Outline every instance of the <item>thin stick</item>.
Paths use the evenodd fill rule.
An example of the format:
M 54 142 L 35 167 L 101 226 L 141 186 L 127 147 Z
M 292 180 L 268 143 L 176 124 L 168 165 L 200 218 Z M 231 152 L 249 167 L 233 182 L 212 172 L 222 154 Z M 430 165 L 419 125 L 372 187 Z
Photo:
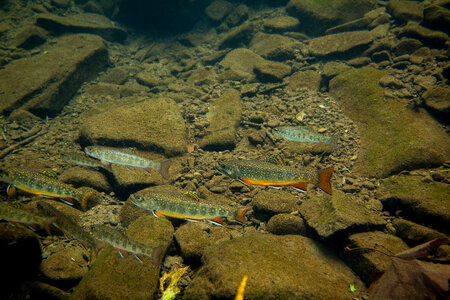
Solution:
M 0 152 L 0 159 L 2 158 L 15 149 L 23 145 L 28 143 L 37 137 L 43 134 L 45 132 L 38 132 L 34 134 L 17 143 L 10 146 L 4 150 Z

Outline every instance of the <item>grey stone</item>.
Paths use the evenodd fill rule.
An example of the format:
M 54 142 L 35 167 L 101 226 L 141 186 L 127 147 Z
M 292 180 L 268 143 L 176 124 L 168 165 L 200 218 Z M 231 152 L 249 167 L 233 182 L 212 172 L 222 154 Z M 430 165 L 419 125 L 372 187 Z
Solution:
M 291 235 L 279 236 L 268 234 L 248 234 L 243 237 L 230 240 L 208 247 L 203 256 L 203 264 L 185 291 L 184 299 L 207 299 L 211 298 L 230 299 L 236 295 L 236 289 L 244 275 L 248 275 L 248 283 L 245 289 L 245 297 L 251 299 L 305 299 L 313 297 L 320 299 L 343 299 L 348 297 L 348 283 L 353 283 L 359 291 L 364 290 L 362 282 L 335 256 L 319 243 L 305 237 Z
M 310 227 L 314 228 L 317 233 L 324 239 L 332 237 L 333 235 L 340 234 L 351 229 L 360 228 L 381 227 L 385 225 L 386 221 L 379 215 L 367 209 L 367 208 L 351 199 L 348 195 L 340 191 L 334 191 L 333 195 L 329 197 L 317 196 L 312 196 L 304 201 L 300 207 L 300 213 Z
M 102 39 L 98 36 L 82 34 L 75 34 L 62 37 L 58 39 L 55 45 L 43 53 L 13 61 L 0 71 L 0 88 L 2 92 L 0 96 L 0 112 L 4 113 L 20 107 L 42 117 L 58 113 L 77 91 L 83 82 L 95 76 L 106 67 L 108 61 L 106 48 Z

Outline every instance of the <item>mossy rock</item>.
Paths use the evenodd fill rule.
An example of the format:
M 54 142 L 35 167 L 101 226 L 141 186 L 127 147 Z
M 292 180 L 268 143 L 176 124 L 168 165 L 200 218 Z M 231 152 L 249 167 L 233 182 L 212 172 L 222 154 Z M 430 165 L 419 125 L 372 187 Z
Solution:
M 449 233 L 450 223 L 450 190 L 448 184 L 437 182 L 423 182 L 420 177 L 414 176 L 399 175 L 391 177 L 383 181 L 382 186 L 384 193 L 381 199 L 384 208 L 392 212 L 400 210 L 402 216 L 415 222 L 430 225 L 439 230 L 447 234 Z
M 440 125 L 423 110 L 413 111 L 406 107 L 407 103 L 399 99 L 387 99 L 384 95 L 384 90 L 379 84 L 379 79 L 389 73 L 369 67 L 359 69 L 352 69 L 342 73 L 330 81 L 330 94 L 339 99 L 338 103 L 350 118 L 357 123 L 361 138 L 361 149 L 357 160 L 354 169 L 359 175 L 369 177 L 386 177 L 404 170 L 425 167 L 431 167 L 440 165 L 446 161 L 450 155 L 450 139 Z

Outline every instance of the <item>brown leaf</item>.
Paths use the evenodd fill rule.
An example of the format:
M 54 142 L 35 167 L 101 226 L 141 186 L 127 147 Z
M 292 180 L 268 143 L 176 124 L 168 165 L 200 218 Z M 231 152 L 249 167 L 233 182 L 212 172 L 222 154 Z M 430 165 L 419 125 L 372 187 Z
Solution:
M 449 241 L 448 238 L 439 238 L 419 245 L 399 253 L 395 255 L 395 257 L 403 259 L 412 259 L 422 257 L 428 254 L 431 250 L 435 249 L 439 246 Z

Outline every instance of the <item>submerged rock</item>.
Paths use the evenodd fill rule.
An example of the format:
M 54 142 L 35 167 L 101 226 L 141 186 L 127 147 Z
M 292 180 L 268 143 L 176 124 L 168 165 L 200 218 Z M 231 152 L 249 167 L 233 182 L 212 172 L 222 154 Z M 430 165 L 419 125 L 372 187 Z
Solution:
M 240 124 L 242 108 L 240 93 L 233 89 L 229 89 L 220 97 L 213 100 L 207 115 L 210 124 L 208 129 L 209 133 L 200 141 L 200 146 L 206 149 L 213 150 L 220 150 L 231 149 L 235 147 L 236 140 L 235 137 L 235 130 Z
M 299 209 L 299 198 L 286 191 L 280 190 L 264 190 L 256 194 L 251 203 L 255 210 L 260 212 L 272 214 L 281 213 L 290 213 Z
M 8 64 L 4 69 L 0 70 L 0 91 L 0 112 L 4 113 L 20 107 L 42 117 L 58 113 L 71 98 L 83 83 L 95 76 L 106 67 L 108 61 L 107 52 L 103 40 L 97 36 L 85 34 L 66 35 L 58 39 L 55 45 L 46 51 L 36 55 L 16 60 Z
M 413 246 L 421 244 L 432 240 L 438 238 L 446 238 L 445 234 L 424 226 L 415 223 L 410 221 L 399 218 L 392 219 L 392 223 L 396 231 L 396 235 L 398 236 L 408 243 Z
M 363 284 L 351 271 L 348 267 L 319 243 L 305 237 L 288 235 L 284 236 L 277 236 L 269 234 L 251 234 L 243 237 L 219 243 L 208 248 L 203 258 L 204 264 L 197 273 L 185 291 L 184 299 L 190 299 L 233 298 L 243 276 L 248 275 L 245 297 L 251 299 L 304 299 L 313 297 L 323 299 L 349 298 L 348 285 L 353 282 L 359 291 L 364 290 Z
M 84 277 L 71 296 L 71 299 L 152 299 L 159 286 L 158 280 L 159 278 L 160 267 L 163 257 L 158 257 L 158 266 L 154 265 L 151 258 L 143 257 L 142 264 L 131 254 L 126 254 L 122 259 L 115 249 L 108 246 L 101 250 L 96 260 L 89 271 Z M 127 235 L 132 239 L 151 247 L 155 247 L 162 246 L 165 254 L 167 248 L 172 240 L 173 230 L 171 223 L 167 219 L 150 216 L 143 216 L 131 224 L 127 231 Z
M 84 250 L 79 246 L 72 245 L 68 244 L 65 247 L 54 253 L 49 254 L 42 262 L 40 266 L 40 269 L 43 275 L 52 280 L 57 281 L 77 281 L 81 279 L 88 270 L 88 263 L 84 257 Z
M 340 191 L 334 191 L 332 196 L 326 196 L 320 195 L 316 196 L 312 196 L 304 201 L 300 207 L 300 213 L 306 221 L 308 225 L 314 229 L 324 239 L 329 238 L 337 234 L 342 234 L 350 229 L 357 230 L 360 228 L 383 227 L 386 223 L 384 218 L 351 199 L 348 195 Z
M 429 225 L 445 233 L 449 233 L 450 223 L 450 190 L 447 184 L 438 182 L 423 182 L 420 177 L 415 176 L 398 175 L 389 178 L 383 181 L 382 186 L 384 193 L 381 198 L 384 209 L 393 212 L 400 210 L 402 216 L 416 222 Z
M 293 59 L 299 51 L 303 44 L 294 39 L 282 35 L 274 34 L 270 34 L 259 32 L 255 34 L 250 44 L 250 50 L 263 57 L 270 60 L 284 61 L 289 59 Z
M 142 149 L 151 150 L 164 153 L 168 156 L 177 155 L 186 152 L 185 124 L 178 105 L 172 99 L 166 98 L 155 98 L 151 99 L 140 99 L 144 101 L 129 105 L 118 107 L 102 113 L 93 116 L 86 120 L 81 129 L 80 138 L 87 143 L 92 144 L 122 145 L 135 146 Z
M 282 235 L 295 234 L 300 235 L 307 236 L 308 232 L 307 226 L 304 220 L 300 216 L 291 214 L 282 213 L 275 215 L 268 221 L 266 229 L 271 233 L 278 235 Z
M 433 110 L 446 115 L 450 115 L 450 88 L 447 86 L 443 87 L 435 86 L 425 92 L 422 96 L 424 100 L 426 106 Z
M 406 108 L 406 103 L 398 99 L 387 99 L 384 95 L 384 90 L 379 84 L 380 79 L 388 73 L 384 71 L 366 67 L 359 69 L 353 69 L 342 73 L 330 81 L 330 94 L 339 99 L 338 103 L 349 117 L 358 124 L 361 137 L 361 149 L 355 164 L 355 171 L 365 177 L 385 177 L 403 170 L 424 167 L 430 167 L 440 165 L 446 161 L 450 155 L 450 139 L 440 125 L 422 110 L 415 112 Z
M 423 13 L 424 3 L 417 1 L 393 0 L 389 0 L 387 7 L 390 14 L 395 18 L 400 21 L 404 22 L 411 21 L 415 21 L 420 22 L 423 17 Z

